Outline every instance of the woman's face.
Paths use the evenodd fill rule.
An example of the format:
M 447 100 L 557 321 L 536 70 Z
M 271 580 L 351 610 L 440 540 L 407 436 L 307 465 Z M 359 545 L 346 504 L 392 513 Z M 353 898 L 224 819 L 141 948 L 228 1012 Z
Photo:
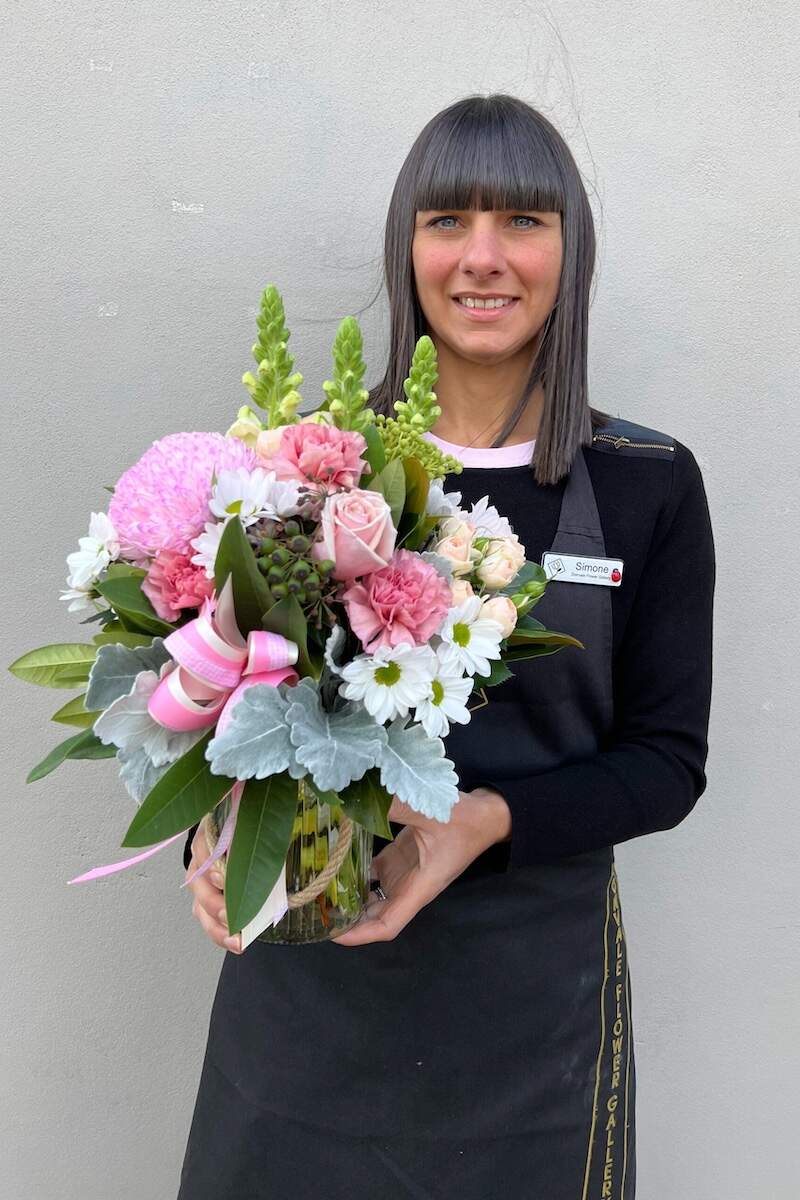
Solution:
M 412 261 L 419 302 L 432 334 L 462 358 L 481 363 L 500 362 L 519 352 L 536 337 L 557 299 L 562 259 L 561 217 L 558 212 L 479 211 L 473 210 L 417 210 L 412 245 Z M 505 307 L 489 310 L 465 307 L 461 301 L 468 296 L 513 298 Z

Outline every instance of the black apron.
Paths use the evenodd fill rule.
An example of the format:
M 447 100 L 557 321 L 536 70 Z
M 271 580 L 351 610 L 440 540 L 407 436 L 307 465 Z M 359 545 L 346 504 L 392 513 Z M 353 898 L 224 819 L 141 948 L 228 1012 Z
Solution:
M 475 874 L 467 871 L 417 914 L 393 941 L 346 948 L 329 942 L 292 946 L 255 942 L 241 955 L 225 954 L 210 1019 L 207 1045 L 177 1200 L 346 1200 L 368 1185 L 384 1200 L 516 1200 L 539 1194 L 551 1200 L 633 1200 L 635 1192 L 635 1072 L 629 971 L 613 846 L 540 865 Z M 543 697 L 507 775 L 521 778 L 594 754 L 602 748 L 613 718 L 611 600 L 609 587 L 552 580 L 533 614 L 549 627 L 571 633 L 586 645 L 514 666 L 538 672 Z M 553 550 L 604 557 L 605 545 L 585 454 L 579 449 L 565 487 Z M 488 704 L 448 736 L 447 749 L 463 782 L 480 774 L 480 746 L 510 715 L 490 691 Z

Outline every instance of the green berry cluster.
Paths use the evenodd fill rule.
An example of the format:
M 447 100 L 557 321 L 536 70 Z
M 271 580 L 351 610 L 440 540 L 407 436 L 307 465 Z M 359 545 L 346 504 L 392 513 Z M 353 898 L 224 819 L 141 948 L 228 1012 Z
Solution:
M 308 618 L 319 627 L 328 604 L 334 597 L 338 586 L 332 575 L 335 564 L 329 559 L 318 561 L 311 559 L 312 540 L 300 520 L 290 519 L 285 522 L 262 520 L 248 531 L 254 544 L 257 565 L 264 576 L 275 602 L 290 597 L 295 597 Z

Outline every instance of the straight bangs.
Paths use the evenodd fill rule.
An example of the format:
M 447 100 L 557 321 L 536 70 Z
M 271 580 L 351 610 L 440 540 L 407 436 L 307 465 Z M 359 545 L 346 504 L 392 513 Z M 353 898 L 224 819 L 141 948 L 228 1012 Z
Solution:
M 451 127 L 435 126 L 418 159 L 413 191 L 414 210 L 500 211 L 521 210 L 565 213 L 564 177 L 553 156 L 550 143 L 539 127 L 515 112 L 494 111 L 489 107 L 483 110 L 466 108 Z

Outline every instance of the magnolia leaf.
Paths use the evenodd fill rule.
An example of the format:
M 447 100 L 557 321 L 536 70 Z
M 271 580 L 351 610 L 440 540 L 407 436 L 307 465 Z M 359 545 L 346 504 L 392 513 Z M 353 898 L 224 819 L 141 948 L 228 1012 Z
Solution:
M 145 646 L 127 646 L 117 642 L 100 645 L 96 653 L 96 658 L 89 674 L 89 682 L 85 699 L 86 707 L 92 710 L 105 710 L 116 700 L 131 693 L 136 676 L 143 671 L 158 672 L 165 662 L 171 661 L 170 652 L 164 648 L 164 638 L 155 637 Z
M 91 727 L 99 715 L 99 711 L 87 711 L 84 702 L 86 696 L 82 693 L 66 703 L 53 714 L 50 719 L 55 722 L 70 725 L 74 725 L 83 728 Z
M 384 727 L 378 725 L 366 710 L 349 705 L 332 714 L 322 709 L 318 691 L 310 680 L 302 680 L 292 691 L 287 716 L 290 726 L 290 736 L 298 761 L 311 773 L 315 787 L 325 791 L 338 792 L 353 781 L 361 778 L 368 769 L 378 765 L 386 738 Z
M 204 756 L 211 731 L 206 731 L 201 739 L 185 754 L 168 768 L 143 801 L 125 835 L 122 847 L 147 846 L 164 840 L 180 832 L 187 830 L 215 807 L 232 786 L 232 779 L 212 775 Z
M 378 769 L 369 769 L 360 780 L 353 782 L 338 794 L 338 801 L 347 816 L 374 834 L 388 841 L 392 841 L 394 837 L 387 815 L 393 798 L 381 784 Z
M 458 779 L 451 761 L 445 757 L 444 744 L 440 738 L 430 738 L 420 724 L 406 725 L 408 718 L 397 718 L 387 729 L 387 744 L 383 747 L 380 764 L 381 780 L 384 787 L 413 809 L 431 818 L 444 822 L 448 821 L 452 807 L 458 800 Z
M 298 805 L 298 784 L 284 773 L 262 780 L 249 780 L 245 785 L 238 809 L 233 839 L 228 853 L 225 875 L 225 902 L 229 933 L 237 933 L 259 912 L 273 888 L 285 863 Z
M 75 643 L 57 643 L 38 648 L 28 652 L 10 664 L 8 669 L 16 676 L 24 681 L 43 686 L 56 687 L 75 687 L 86 680 L 97 653 L 97 647 L 91 644 Z
M 254 778 L 261 779 L 287 771 L 294 780 L 305 775 L 305 769 L 298 764 L 289 735 L 287 711 L 290 702 L 284 695 L 284 686 L 276 688 L 266 684 L 254 684 L 242 693 L 241 697 L 232 709 L 230 722 L 222 732 L 217 734 L 208 745 L 206 756 L 214 775 L 226 775 L 242 780 Z
M 93 586 L 109 603 L 120 617 L 126 618 L 126 623 L 134 626 L 136 631 L 159 635 L 167 635 L 176 627 L 171 623 L 159 618 L 148 598 L 141 590 L 141 577 L 130 574 L 113 576 L 96 582 Z
M 91 729 L 85 729 L 61 742 L 49 752 L 47 756 L 31 769 L 26 779 L 28 783 L 36 781 L 46 776 L 68 758 L 94 758 L 109 757 L 113 752 L 103 747 Z
M 262 615 L 273 605 L 273 599 L 269 588 L 256 563 L 254 553 L 239 518 L 235 517 L 228 521 L 221 536 L 214 563 L 216 593 L 220 595 L 229 574 L 232 578 L 233 601 L 236 623 L 242 635 L 261 628 Z

